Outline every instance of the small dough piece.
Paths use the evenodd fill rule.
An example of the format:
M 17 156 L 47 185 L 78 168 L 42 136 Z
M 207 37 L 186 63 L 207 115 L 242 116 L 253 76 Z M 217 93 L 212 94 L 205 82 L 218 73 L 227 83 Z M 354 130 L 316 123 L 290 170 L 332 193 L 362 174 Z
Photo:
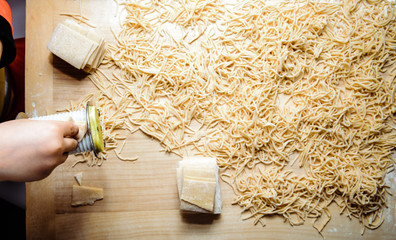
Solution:
M 100 200 L 104 198 L 103 192 L 103 188 L 91 187 L 85 186 L 73 185 L 72 196 L 72 206 L 92 205 L 96 202 L 94 201 Z
M 74 177 L 78 184 L 79 185 L 81 186 L 82 182 L 83 172 L 80 172 L 76 174 L 75 173 Z
M 188 202 L 204 209 L 208 211 L 213 212 L 214 204 L 214 200 L 216 184 L 213 180 L 213 182 L 202 181 L 190 179 L 184 179 L 181 200 Z
M 316 219 L 313 225 L 314 228 L 320 233 L 330 220 L 331 218 L 329 213 L 325 209 L 321 216 Z

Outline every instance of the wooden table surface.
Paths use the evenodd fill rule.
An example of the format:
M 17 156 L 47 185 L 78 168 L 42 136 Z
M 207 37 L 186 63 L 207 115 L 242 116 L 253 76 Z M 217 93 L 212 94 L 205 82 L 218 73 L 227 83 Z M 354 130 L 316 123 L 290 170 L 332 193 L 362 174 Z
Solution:
M 222 182 L 221 187 L 223 202 L 223 213 L 219 216 L 183 216 L 179 211 L 176 181 L 176 165 L 180 159 L 177 155 L 161 153 L 159 143 L 139 132 L 129 137 L 124 150 L 124 155 L 139 156 L 139 160 L 135 162 L 123 162 L 112 156 L 100 167 L 90 167 L 85 164 L 80 164 L 72 168 L 76 158 L 71 156 L 48 177 L 44 180 L 27 184 L 26 206 L 27 210 L 27 239 L 322 239 L 309 220 L 302 226 L 292 227 L 279 216 L 266 217 L 266 226 L 254 226 L 252 220 L 242 221 L 239 207 L 231 204 L 234 197 L 231 188 Z M 59 13 L 80 13 L 80 0 L 27 0 L 26 55 L 26 110 L 31 116 L 50 114 L 56 109 L 63 108 L 69 105 L 70 100 L 76 100 L 88 93 L 96 90 L 85 74 L 73 68 L 51 54 L 46 48 L 56 24 L 66 18 Z M 366 230 L 364 236 L 360 236 L 360 226 L 357 219 L 350 220 L 344 215 L 340 216 L 336 207 L 331 205 L 332 219 L 324 230 L 322 235 L 327 239 L 396 239 L 396 196 L 389 197 L 389 207 L 385 211 L 385 222 L 378 230 Z M 105 37 L 107 41 L 114 42 L 109 26 L 118 27 L 117 6 L 113 0 L 82 0 L 82 11 Z M 93 206 L 71 207 L 71 189 L 75 182 L 73 175 L 79 172 L 84 172 L 83 185 L 100 187 L 104 188 L 104 200 L 96 202 Z M 396 185 L 396 173 L 387 177 L 394 190 Z

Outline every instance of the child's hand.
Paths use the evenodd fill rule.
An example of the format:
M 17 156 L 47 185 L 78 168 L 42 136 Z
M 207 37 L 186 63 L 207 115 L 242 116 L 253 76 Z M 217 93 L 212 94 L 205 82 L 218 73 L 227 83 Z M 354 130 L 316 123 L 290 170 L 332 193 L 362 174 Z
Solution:
M 33 181 L 42 179 L 48 176 L 53 170 L 53 169 L 66 160 L 70 151 L 76 149 L 78 142 L 74 138 L 77 134 L 79 130 L 77 126 L 72 122 L 60 121 L 38 120 L 27 120 L 16 120 L 5 122 L 0 124 L 0 181 Z

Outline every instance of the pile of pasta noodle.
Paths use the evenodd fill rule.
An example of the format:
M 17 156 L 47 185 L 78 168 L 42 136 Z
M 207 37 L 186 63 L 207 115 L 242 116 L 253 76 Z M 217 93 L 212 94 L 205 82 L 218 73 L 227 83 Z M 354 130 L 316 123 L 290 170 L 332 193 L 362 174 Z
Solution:
M 348 217 L 357 217 L 365 228 L 374 229 L 382 223 L 388 188 L 384 181 L 386 174 L 393 170 L 394 164 L 391 154 L 396 145 L 395 118 L 395 81 L 396 38 L 395 5 L 386 1 L 236 1 L 232 3 L 214 0 L 170 1 L 128 2 L 123 4 L 127 14 L 120 32 L 115 35 L 115 43 L 109 46 L 105 60 L 114 73 L 108 74 L 103 66 L 90 78 L 100 92 L 87 98 L 94 98 L 101 109 L 109 149 L 114 149 L 118 141 L 115 129 L 128 129 L 132 132 L 138 129 L 159 140 L 166 150 L 182 156 L 188 151 L 194 151 L 205 156 L 216 157 L 223 173 L 221 178 L 233 188 L 236 196 L 235 202 L 256 221 L 263 224 L 264 215 L 280 214 L 293 225 L 301 224 L 309 217 L 318 219 L 314 225 L 320 232 L 330 218 L 328 205 L 334 201 Z

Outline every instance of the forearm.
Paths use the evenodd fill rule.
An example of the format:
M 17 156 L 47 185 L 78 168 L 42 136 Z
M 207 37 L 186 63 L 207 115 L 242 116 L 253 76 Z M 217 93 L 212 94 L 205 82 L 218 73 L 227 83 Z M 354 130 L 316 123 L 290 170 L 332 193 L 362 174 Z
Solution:
M 33 181 L 42 179 L 49 175 L 57 166 L 65 161 L 69 152 L 75 149 L 78 143 L 74 138 L 78 132 L 78 128 L 74 123 L 62 121 L 30 120 L 15 120 L 6 122 L 0 124 L 0 144 L 2 148 L 0 151 L 0 181 Z

